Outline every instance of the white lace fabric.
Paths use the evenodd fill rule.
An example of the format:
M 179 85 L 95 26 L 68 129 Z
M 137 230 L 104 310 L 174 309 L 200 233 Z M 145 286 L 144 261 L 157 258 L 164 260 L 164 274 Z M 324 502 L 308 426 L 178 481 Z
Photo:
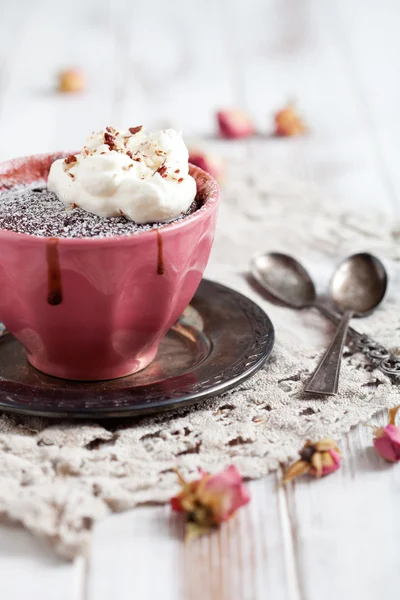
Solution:
M 268 303 L 251 285 L 247 277 L 249 260 L 254 251 L 277 250 L 291 253 L 304 262 L 322 287 L 340 259 L 351 253 L 364 250 L 376 253 L 387 265 L 393 282 L 398 277 L 400 261 L 400 225 L 381 214 L 350 214 L 343 205 L 331 200 L 312 184 L 265 173 L 265 168 L 231 162 L 222 198 L 217 238 L 207 276 L 250 296 L 267 311 L 276 328 L 276 343 L 271 358 L 257 374 L 235 389 L 192 408 L 142 419 L 102 423 L 78 423 L 1 414 L 0 419 L 0 514 L 3 521 L 20 523 L 45 540 L 61 555 L 71 559 L 87 547 L 94 522 L 113 512 L 126 510 L 143 503 L 167 501 L 177 490 L 174 466 L 189 476 L 200 466 L 213 472 L 233 462 L 247 479 L 261 477 L 293 457 L 307 438 L 336 437 L 379 411 L 398 404 L 398 385 L 378 370 L 368 370 L 363 355 L 347 353 L 342 368 L 339 395 L 322 399 L 304 394 L 304 386 L 335 329 L 313 309 L 296 311 Z M 370 317 L 352 324 L 389 348 L 400 346 L 399 303 L 393 283 L 384 304 Z

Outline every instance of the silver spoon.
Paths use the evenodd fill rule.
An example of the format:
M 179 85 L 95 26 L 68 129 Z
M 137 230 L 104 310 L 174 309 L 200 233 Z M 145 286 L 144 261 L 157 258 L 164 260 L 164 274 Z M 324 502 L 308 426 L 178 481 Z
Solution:
M 275 299 L 287 306 L 296 309 L 309 308 L 313 307 L 317 309 L 334 323 L 339 324 L 340 318 L 326 306 L 318 301 L 314 284 L 310 276 L 304 267 L 295 259 L 289 255 L 275 252 L 260 254 L 253 256 L 250 267 L 253 278 Z M 360 334 L 350 327 L 349 332 L 355 337 L 360 337 Z
M 289 307 L 298 309 L 307 308 L 315 308 L 336 324 L 339 325 L 340 321 L 340 317 L 317 299 L 314 283 L 305 268 L 295 259 L 287 254 L 273 252 L 255 255 L 252 259 L 250 267 L 252 276 L 272 297 Z M 349 327 L 348 332 L 354 340 L 362 340 L 364 336 L 351 327 Z
M 343 348 L 349 327 L 350 318 L 367 316 L 381 303 L 385 295 L 387 287 L 387 274 L 384 266 L 376 257 L 368 253 L 361 253 L 350 256 L 339 265 L 334 274 L 330 286 L 330 294 L 335 306 L 343 315 L 334 338 L 305 389 L 306 392 L 329 395 L 337 394 Z

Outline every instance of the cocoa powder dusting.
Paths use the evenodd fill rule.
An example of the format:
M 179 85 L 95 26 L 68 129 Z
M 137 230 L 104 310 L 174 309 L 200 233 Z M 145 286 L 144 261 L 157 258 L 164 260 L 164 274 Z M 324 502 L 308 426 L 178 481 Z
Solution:
M 162 228 L 167 224 L 161 223 L 138 224 L 122 216 L 114 217 L 99 217 L 80 208 L 74 203 L 66 205 L 52 192 L 48 190 L 44 181 L 38 181 L 28 185 L 14 186 L 10 189 L 0 189 L 0 230 L 7 230 L 32 235 L 50 238 L 75 238 L 112 237 L 118 235 L 130 235 L 157 228 Z M 206 199 L 199 193 L 187 211 L 175 220 L 180 220 L 200 209 Z

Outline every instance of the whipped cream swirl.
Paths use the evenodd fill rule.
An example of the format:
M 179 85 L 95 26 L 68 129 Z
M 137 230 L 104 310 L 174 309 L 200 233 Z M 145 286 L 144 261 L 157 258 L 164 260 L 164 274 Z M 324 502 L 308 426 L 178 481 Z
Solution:
M 90 136 L 81 152 L 55 161 L 51 166 L 48 178 L 48 188 L 56 194 L 64 203 L 79 207 L 98 216 L 109 217 L 123 216 L 139 224 L 155 222 L 168 222 L 178 217 L 189 208 L 196 195 L 196 183 L 188 173 L 188 151 L 179 133 L 172 129 L 146 134 L 142 127 L 131 128 L 127 131 L 121 131 L 108 126 L 104 131 L 94 133 Z

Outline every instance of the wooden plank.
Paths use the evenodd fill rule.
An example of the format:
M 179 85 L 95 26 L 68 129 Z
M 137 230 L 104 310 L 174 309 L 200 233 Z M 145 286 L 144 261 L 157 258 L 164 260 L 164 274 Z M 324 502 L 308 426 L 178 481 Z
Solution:
M 346 598 L 360 598 L 372 600 L 384 592 L 389 598 L 396 597 L 398 590 L 398 575 L 400 568 L 400 522 L 398 508 L 400 501 L 400 470 L 394 465 L 389 465 L 377 456 L 371 446 L 372 433 L 369 428 L 361 426 L 342 439 L 340 445 L 343 455 L 343 465 L 338 472 L 317 482 L 306 479 L 297 481 L 287 489 L 289 511 L 301 581 L 301 598 L 312 600 Z M 383 417 L 373 421 L 377 424 L 384 424 Z
M 244 94 L 242 101 L 266 129 L 266 117 L 285 102 L 284 96 L 295 96 L 311 127 L 309 137 L 291 140 L 275 140 L 257 139 L 249 144 L 250 156 L 264 159 L 265 164 L 316 182 L 334 197 L 338 196 L 354 209 L 370 206 L 393 213 L 397 208 L 382 163 L 380 150 L 368 119 L 377 118 L 364 110 L 363 100 L 344 64 L 348 57 L 343 38 L 338 36 L 324 2 L 288 3 L 279 2 L 259 4 L 256 15 L 251 15 L 241 3 L 236 3 L 241 27 L 234 23 L 230 30 L 236 32 L 236 56 L 242 72 Z M 292 575 L 289 579 L 291 596 L 305 600 L 355 597 L 374 598 L 379 587 L 393 593 L 397 583 L 394 573 L 399 572 L 397 534 L 400 522 L 394 507 L 398 501 L 398 491 L 392 491 L 398 476 L 394 470 L 389 477 L 385 463 L 363 449 L 371 431 L 361 428 L 344 437 L 345 464 L 341 472 L 318 483 L 305 479 L 289 488 L 282 503 L 281 529 L 288 519 L 294 553 L 288 552 L 285 558 L 287 567 L 292 566 Z M 347 35 L 353 39 L 353 29 L 358 28 L 358 19 L 349 20 Z M 275 25 L 275 35 L 265 34 L 267 23 Z M 398 51 L 389 60 L 396 61 L 400 55 Z M 367 61 L 362 66 L 366 72 L 370 66 Z M 380 49 L 383 54 L 385 46 L 382 42 Z M 383 26 L 381 32 L 382 40 L 385 35 Z M 360 51 L 360 69 L 363 55 Z
M 326 190 L 333 198 L 338 197 L 356 209 L 378 204 L 385 210 L 393 212 L 392 196 L 377 167 L 374 141 L 367 126 L 359 97 L 346 68 L 342 50 L 325 4 L 315 0 L 301 3 L 291 2 L 259 2 L 253 11 L 249 11 L 247 5 L 237 0 L 236 11 L 231 11 L 230 26 L 235 62 L 241 74 L 242 102 L 254 117 L 264 137 L 251 142 L 252 154 L 271 168 L 275 168 L 304 180 L 315 182 Z M 267 139 L 273 128 L 273 114 L 290 100 L 294 100 L 310 129 L 309 135 L 293 139 Z
M 144 508 L 135 511 L 113 516 L 97 526 L 94 533 L 90 563 L 90 576 L 88 591 L 88 599 L 100 600 L 112 597 L 123 598 L 129 595 L 135 598 L 163 598 L 171 600 L 179 599 L 183 584 L 178 574 L 182 558 L 179 539 L 179 529 L 169 517 L 166 507 Z
M 374 598 L 380 589 L 392 596 L 397 585 L 395 574 L 399 566 L 399 546 L 397 542 L 397 533 L 400 523 L 397 511 L 399 490 L 398 483 L 399 473 L 377 458 L 370 448 L 371 431 L 361 426 L 343 438 L 341 444 L 344 454 L 344 467 L 336 474 L 319 482 L 304 479 L 289 487 L 286 495 L 295 551 L 300 597 L 305 599 L 361 597 L 365 599 Z M 350 193 L 348 206 L 379 205 L 381 209 L 396 211 L 396 205 L 381 162 L 383 154 L 374 135 L 376 116 L 364 110 L 363 101 L 367 99 L 367 93 L 356 89 L 344 66 L 345 61 L 349 60 L 346 43 L 358 35 L 359 19 L 354 19 L 348 23 L 347 40 L 337 36 L 328 10 L 324 12 L 326 4 L 321 4 L 313 10 L 314 18 L 318 17 L 321 26 L 313 28 L 313 33 L 324 37 L 327 47 L 331 46 L 333 59 L 327 76 L 321 79 L 322 88 L 329 91 L 340 108 L 343 97 L 350 110 L 347 115 L 352 121 L 337 120 L 340 115 L 333 105 L 328 112 L 335 124 L 340 123 L 339 133 L 343 139 L 336 138 L 333 129 L 330 134 L 334 144 L 326 146 L 318 140 L 307 148 L 303 148 L 305 157 L 318 166 L 321 153 L 330 169 L 317 179 L 325 189 L 331 189 L 345 198 Z M 327 81 L 339 67 L 345 76 L 334 94 Z M 343 165 L 346 177 L 334 169 L 338 156 Z M 361 53 L 359 66 L 368 71 L 368 60 L 363 65 Z M 356 162 L 350 160 L 352 154 L 358 158 Z M 344 134 L 342 124 L 349 128 Z M 374 12 L 381 12 L 377 5 Z M 347 87 L 347 95 L 341 93 Z M 322 91 L 324 103 L 327 98 Z
M 9 526 L 0 526 L 0 563 L 1 597 L 5 600 L 23 600 L 27 598 L 35 600 L 83 600 L 82 589 L 84 579 L 80 560 L 74 564 L 66 562 L 55 556 L 50 549 L 46 548 L 36 539 L 27 532 L 17 527 Z
M 67 149 L 82 145 L 87 135 L 95 129 L 102 128 L 111 120 L 114 103 L 114 81 L 118 68 L 115 59 L 115 41 L 110 22 L 110 5 L 107 1 L 87 0 L 83 2 L 71 0 L 61 15 L 59 5 L 49 0 L 42 0 L 25 22 L 18 46 L 13 54 L 13 67 L 5 82 L 4 94 L 0 114 L 0 158 L 48 151 L 63 148 Z M 60 94 L 55 91 L 57 74 L 62 68 L 79 67 L 88 77 L 87 89 L 81 94 Z
M 152 19 L 149 27 L 149 6 L 135 3 L 126 0 L 117 4 L 114 29 L 118 32 L 118 59 L 124 67 L 120 89 L 120 123 L 145 123 L 149 129 L 170 126 L 183 130 L 186 136 L 196 134 L 201 136 L 214 132 L 215 111 L 218 106 L 231 105 L 234 95 L 223 38 L 225 23 L 221 19 L 219 3 L 209 0 L 199 3 L 189 3 L 185 0 L 174 0 L 174 10 L 162 0 L 155 0 L 151 7 Z
M 38 2 L 1 3 L 0 12 L 0 158 L 50 150 L 57 110 L 63 110 L 57 103 L 59 99 L 52 91 L 54 72 L 60 65 L 60 54 L 63 38 L 61 30 L 66 38 L 69 33 L 63 29 L 64 20 L 54 8 L 54 3 L 42 1 Z M 39 541 L 17 526 L 1 525 L 0 530 L 0 562 L 1 596 L 8 600 L 20 600 L 29 596 L 32 600 L 84 600 L 85 590 L 86 564 L 84 558 L 78 558 L 73 564 L 59 558 Z M 77 3 L 68 5 L 76 14 L 84 14 Z M 75 42 L 71 38 L 70 47 Z
M 182 521 L 180 517 L 171 513 L 169 507 L 139 508 L 134 511 L 112 517 L 95 528 L 90 564 L 90 576 L 88 600 L 104 600 L 112 595 L 123 598 L 129 591 L 135 598 L 149 600 L 163 598 L 174 600 L 254 600 L 259 598 L 274 597 L 284 600 L 291 598 L 284 561 L 284 551 L 287 541 L 278 525 L 280 508 L 274 475 L 251 484 L 252 502 L 240 511 L 235 519 L 215 533 L 188 544 L 184 544 Z
M 345 2 L 336 0 L 331 3 L 325 3 L 328 16 L 332 25 L 332 30 L 340 42 L 343 54 L 343 65 L 360 99 L 360 111 L 364 120 L 366 129 L 375 147 L 377 169 L 396 205 L 400 207 L 400 175 L 398 167 L 400 156 L 400 125 L 398 117 L 398 108 L 400 100 L 400 91 L 397 74 L 400 68 L 400 39 L 398 33 L 400 25 L 400 4 L 395 0 L 387 0 L 381 4 L 371 0 L 367 0 L 361 4 L 358 0 L 349 0 Z
M 33 7 L 30 5 L 26 6 L 24 11 L 20 11 L 16 3 L 2 3 L 0 7 L 0 117 L 1 119 L 2 104 L 10 77 L 13 71 L 15 61 L 26 29 L 26 25 Z

